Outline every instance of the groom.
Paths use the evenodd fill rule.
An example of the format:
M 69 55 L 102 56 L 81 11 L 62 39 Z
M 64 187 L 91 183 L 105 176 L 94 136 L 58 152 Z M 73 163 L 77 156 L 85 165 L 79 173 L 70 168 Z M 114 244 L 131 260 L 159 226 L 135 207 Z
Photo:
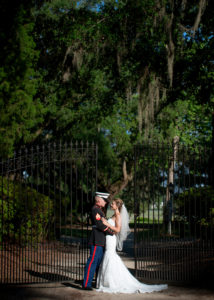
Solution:
M 105 238 L 107 234 L 113 235 L 113 233 L 107 226 L 102 223 L 101 218 L 105 217 L 104 213 L 102 209 L 104 208 L 108 201 L 107 200 L 109 194 L 96 192 L 95 200 L 95 204 L 92 208 L 92 231 L 89 242 L 90 248 L 90 255 L 87 261 L 84 274 L 83 289 L 88 290 L 92 290 L 92 281 L 95 273 L 98 269 L 103 257 L 105 244 Z

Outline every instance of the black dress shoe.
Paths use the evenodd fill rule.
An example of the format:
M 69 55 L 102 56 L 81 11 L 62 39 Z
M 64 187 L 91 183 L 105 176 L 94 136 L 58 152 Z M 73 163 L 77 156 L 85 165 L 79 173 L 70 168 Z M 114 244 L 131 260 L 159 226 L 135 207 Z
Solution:
M 84 287 L 83 285 L 82 289 L 84 290 L 88 290 L 92 291 L 94 289 L 91 287 Z

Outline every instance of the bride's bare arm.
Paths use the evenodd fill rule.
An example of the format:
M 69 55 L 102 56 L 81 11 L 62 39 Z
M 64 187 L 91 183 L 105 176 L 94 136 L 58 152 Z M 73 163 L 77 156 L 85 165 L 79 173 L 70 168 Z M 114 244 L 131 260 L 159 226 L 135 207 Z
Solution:
M 119 233 L 121 229 L 121 218 L 120 214 L 117 214 L 115 220 L 115 226 L 114 226 L 107 222 L 107 220 L 103 218 L 102 219 L 103 224 L 107 226 L 113 231 L 116 233 Z

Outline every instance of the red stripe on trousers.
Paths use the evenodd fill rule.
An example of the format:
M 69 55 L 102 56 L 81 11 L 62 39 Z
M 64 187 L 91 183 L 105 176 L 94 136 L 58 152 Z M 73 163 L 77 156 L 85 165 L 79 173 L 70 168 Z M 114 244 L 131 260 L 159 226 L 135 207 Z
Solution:
M 85 287 L 87 287 L 87 285 L 89 277 L 90 270 L 92 262 L 93 262 L 96 250 L 96 245 L 94 248 L 92 259 L 89 265 L 87 276 L 86 283 L 85 282 Z

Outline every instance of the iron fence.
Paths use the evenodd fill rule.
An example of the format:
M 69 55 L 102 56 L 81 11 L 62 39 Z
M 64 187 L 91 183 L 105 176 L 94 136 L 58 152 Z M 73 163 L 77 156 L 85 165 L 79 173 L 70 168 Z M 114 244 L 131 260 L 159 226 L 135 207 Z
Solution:
M 177 142 L 170 145 L 162 144 L 148 143 L 135 148 L 134 208 L 135 212 L 135 264 L 136 276 L 144 281 L 155 282 L 196 282 L 213 278 L 213 274 L 214 267 L 213 263 L 214 251 L 213 235 L 214 219 L 214 206 L 213 167 L 211 163 L 213 154 L 211 148 L 193 148 L 181 146 Z
M 89 218 L 88 213 L 92 204 L 97 181 L 97 148 L 95 144 L 82 143 L 56 144 L 37 146 L 30 149 L 23 148 L 11 158 L 0 162 L 0 263 L 1 267 L 0 274 L 0 284 L 6 284 L 55 281 L 76 279 L 81 281 L 83 274 L 83 268 L 88 255 L 87 243 L 89 232 Z
M 25 148 L 14 154 L 12 158 L 0 162 L 0 284 L 8 284 L 74 280 L 82 280 L 85 263 L 89 254 L 87 243 L 91 228 L 89 214 L 97 184 L 97 164 L 98 150 L 96 144 L 80 143 L 63 144 L 59 143 L 33 147 L 29 149 Z M 213 166 L 211 162 L 213 153 L 210 148 L 197 148 L 193 149 L 176 144 L 169 145 L 149 143 L 135 147 L 133 189 L 134 187 L 134 231 L 135 273 L 138 278 L 145 282 L 182 282 L 206 280 L 212 278 L 214 268 L 213 264 L 214 250 L 213 240 L 214 212 Z M 130 193 L 127 199 L 131 199 Z

